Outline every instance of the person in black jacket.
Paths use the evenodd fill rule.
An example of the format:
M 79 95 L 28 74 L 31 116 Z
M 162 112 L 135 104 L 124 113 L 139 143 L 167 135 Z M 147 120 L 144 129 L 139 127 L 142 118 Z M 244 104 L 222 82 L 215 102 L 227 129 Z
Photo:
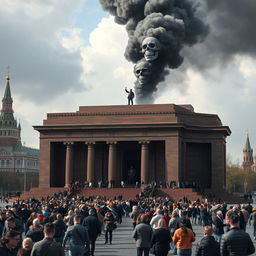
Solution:
M 63 218 L 61 214 L 57 214 L 56 216 L 56 220 L 53 223 L 55 228 L 55 232 L 54 237 L 55 241 L 61 244 L 62 244 L 66 229 L 66 226 L 63 220 Z
M 35 219 L 34 218 L 33 223 L 29 228 L 28 232 L 26 233 L 26 237 L 31 238 L 33 242 L 37 242 L 43 239 L 44 238 L 43 227 L 40 223 L 41 222 L 37 219 Z
M 86 217 L 83 222 L 83 226 L 84 226 L 87 228 L 89 236 L 90 244 L 90 252 L 91 256 L 95 255 L 94 254 L 95 248 L 95 243 L 97 238 L 101 233 L 101 227 L 98 218 L 94 215 L 96 214 L 94 210 L 95 209 L 90 209 L 89 212 L 89 216 Z
M 224 234 L 224 226 L 226 226 L 223 222 L 223 216 L 222 211 L 217 211 L 215 218 L 214 216 L 212 221 L 213 227 L 213 229 L 215 240 L 220 243 L 222 235 Z
M 151 243 L 152 252 L 153 252 L 155 256 L 167 256 L 170 249 L 170 243 L 172 242 L 172 238 L 170 232 L 167 228 L 166 222 L 164 219 L 160 219 L 157 224 L 157 225 L 156 229 L 154 229 L 152 238 Z
M 3 256 L 16 256 L 19 248 L 20 237 L 20 233 L 14 230 L 11 230 L 7 232 L 2 240 L 1 239 L 0 246 L 0 255 Z
M 204 229 L 204 236 L 201 240 L 197 245 L 196 249 L 195 256 L 220 256 L 220 246 L 218 242 L 214 239 L 213 234 L 213 230 L 211 226 L 205 226 Z
M 240 229 L 240 225 L 239 216 L 235 214 L 233 214 L 229 217 L 230 225 L 230 231 L 229 231 L 222 236 L 220 251 L 221 249 L 221 256 L 229 256 L 234 255 L 245 256 L 253 254 L 255 252 L 255 248 L 253 243 L 248 233 L 247 234 L 244 230 Z

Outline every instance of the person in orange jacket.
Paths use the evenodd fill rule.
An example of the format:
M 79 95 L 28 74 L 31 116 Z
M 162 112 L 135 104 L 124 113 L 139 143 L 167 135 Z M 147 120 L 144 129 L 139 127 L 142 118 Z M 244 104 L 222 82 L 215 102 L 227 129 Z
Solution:
M 192 254 L 192 242 L 196 241 L 195 240 L 195 236 L 193 231 L 185 226 L 185 223 L 181 222 L 180 224 L 180 228 L 178 228 L 175 232 L 173 236 L 173 242 L 177 244 L 177 255 L 180 256 L 191 256 Z

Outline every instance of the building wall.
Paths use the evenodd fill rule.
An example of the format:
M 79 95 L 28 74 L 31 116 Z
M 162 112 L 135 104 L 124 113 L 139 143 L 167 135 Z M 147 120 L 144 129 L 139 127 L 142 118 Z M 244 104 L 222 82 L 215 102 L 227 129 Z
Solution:
M 129 144 L 136 152 L 137 160 L 140 161 L 141 147 L 138 142 L 149 141 L 149 157 L 148 170 L 149 181 L 183 181 L 188 177 L 192 179 L 203 174 L 204 168 L 211 177 L 207 182 L 213 186 L 221 188 L 225 185 L 225 173 L 226 169 L 225 156 L 225 137 L 230 134 L 229 128 L 223 126 L 217 115 L 199 114 L 172 105 L 149 105 L 147 106 L 132 106 L 134 112 L 126 106 L 90 107 L 80 108 L 79 112 L 73 113 L 49 114 L 42 127 L 36 127 L 40 132 L 40 147 L 41 151 L 40 166 L 40 187 L 47 187 L 55 185 L 63 185 L 65 172 L 64 142 L 74 142 L 74 159 L 75 179 L 81 180 L 87 178 L 87 147 L 86 142 L 95 142 L 94 180 L 96 184 L 99 179 L 103 181 L 108 179 L 108 142 L 115 141 L 117 152 L 117 172 L 115 177 L 117 187 L 123 177 L 127 177 L 127 155 L 129 151 Z M 194 161 L 198 162 L 194 167 L 199 169 L 194 175 L 188 176 L 188 165 Z M 49 145 L 60 142 L 62 150 L 61 156 L 57 161 L 56 149 Z M 195 155 L 190 146 L 194 143 L 200 145 Z M 52 174 L 57 165 L 61 169 L 61 173 Z M 57 177 L 61 177 L 59 183 L 54 181 Z M 171 106 L 171 112 L 163 110 Z M 199 162 L 201 157 L 207 159 Z M 178 109 L 182 114 L 174 112 Z M 136 163 L 138 171 L 140 165 Z M 204 144 L 207 149 L 204 153 Z

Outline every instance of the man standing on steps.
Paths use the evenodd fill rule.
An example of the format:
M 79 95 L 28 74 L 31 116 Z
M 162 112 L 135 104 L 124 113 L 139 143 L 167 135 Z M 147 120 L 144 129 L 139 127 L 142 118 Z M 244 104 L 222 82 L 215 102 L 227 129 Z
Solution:
M 89 212 L 89 216 L 85 218 L 83 222 L 83 226 L 84 226 L 87 228 L 89 236 L 90 244 L 90 256 L 94 256 L 95 247 L 95 243 L 97 238 L 101 233 L 101 227 L 95 211 L 94 209 L 90 209 Z

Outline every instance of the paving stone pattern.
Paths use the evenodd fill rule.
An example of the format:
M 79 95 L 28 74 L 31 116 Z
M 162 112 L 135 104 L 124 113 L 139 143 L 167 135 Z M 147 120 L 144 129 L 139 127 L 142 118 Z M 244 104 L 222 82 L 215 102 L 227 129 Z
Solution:
M 134 239 L 132 237 L 132 226 L 131 219 L 129 218 L 123 218 L 123 222 L 120 226 L 119 224 L 118 227 L 113 233 L 113 240 L 111 245 L 105 245 L 104 233 L 97 239 L 96 244 L 95 256 L 136 256 L 136 248 Z M 196 234 L 196 240 L 193 244 L 193 254 L 191 255 L 194 255 L 197 242 L 202 238 L 203 229 L 202 226 L 194 225 L 193 226 L 194 231 Z M 247 231 L 250 235 L 252 239 L 253 238 L 252 234 L 253 230 L 252 226 L 247 225 Z M 173 255 L 171 252 L 167 255 L 169 256 Z M 254 241 L 254 244 L 256 248 L 256 241 Z M 256 252 L 254 255 L 256 256 Z

